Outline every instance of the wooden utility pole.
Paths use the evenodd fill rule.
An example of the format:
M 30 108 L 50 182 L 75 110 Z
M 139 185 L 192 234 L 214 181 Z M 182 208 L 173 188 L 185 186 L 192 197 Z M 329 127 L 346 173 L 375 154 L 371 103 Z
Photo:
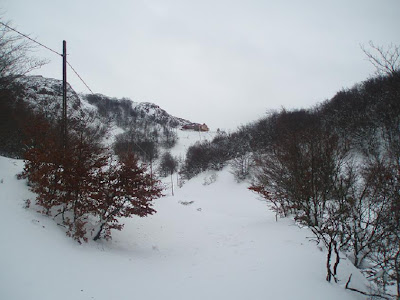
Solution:
M 63 94 L 62 113 L 62 135 L 64 147 L 66 148 L 67 142 L 67 57 L 66 42 L 64 39 L 63 44 L 63 56 L 62 54 L 63 62 Z
M 172 196 L 174 196 L 174 187 L 173 178 L 173 174 L 171 171 L 170 177 L 171 175 L 171 180 L 172 192 Z

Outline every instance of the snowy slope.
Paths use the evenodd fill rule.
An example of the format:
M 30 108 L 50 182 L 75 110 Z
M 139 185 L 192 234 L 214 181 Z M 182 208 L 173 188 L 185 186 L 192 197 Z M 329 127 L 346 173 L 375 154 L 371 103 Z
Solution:
M 153 103 L 147 102 L 136 102 L 132 101 L 132 108 L 139 116 L 144 115 L 157 121 L 161 123 L 168 124 L 173 127 L 179 127 L 183 126 L 187 124 L 193 123 L 182 118 L 176 117 L 169 114 L 164 110 L 157 105 Z
M 366 299 L 357 294 L 344 290 L 343 286 L 349 274 L 353 273 L 352 285 L 361 289 L 363 281 L 359 272 L 344 259 L 339 266 L 342 281 L 338 284 L 330 284 L 325 281 L 325 253 L 306 237 L 312 234 L 306 229 L 301 229 L 288 219 L 280 219 L 277 223 L 273 213 L 247 189 L 245 184 L 237 184 L 227 169 L 217 173 L 217 181 L 209 185 L 203 185 L 204 179 L 211 174 L 200 174 L 175 192 L 175 196 L 167 196 L 157 201 L 155 207 L 159 213 L 149 217 L 126 219 L 124 231 L 113 233 L 113 241 L 80 245 L 64 235 L 63 230 L 50 219 L 22 206 L 25 199 L 35 199 L 27 189 L 26 182 L 15 179 L 15 174 L 22 170 L 23 162 L 0 157 L 0 271 L 0 299 L 14 300 L 129 299 L 208 299 Z
M 46 78 L 37 74 L 36 76 L 23 76 L 18 79 L 18 82 L 24 86 L 24 92 L 22 99 L 34 110 L 50 115 L 54 118 L 61 117 L 62 99 L 62 82 L 63 81 L 51 78 Z M 68 115 L 72 117 L 82 116 L 86 112 L 90 111 L 82 108 L 80 99 L 78 95 L 68 83 L 67 85 L 67 99 L 68 103 L 67 107 Z
M 176 146 L 169 150 L 173 156 L 180 157 L 184 160 L 188 148 L 196 142 L 199 142 L 207 140 L 210 141 L 217 135 L 217 131 L 212 131 L 204 132 L 188 130 L 177 130 L 178 142 Z
M 157 105 L 149 102 L 135 102 L 127 98 L 119 99 L 115 98 L 111 98 L 101 94 L 82 94 L 78 95 L 68 83 L 67 88 L 67 111 L 68 117 L 83 120 L 95 127 L 111 126 L 109 141 L 106 143 L 110 145 L 115 140 L 115 136 L 123 132 L 133 125 L 137 130 L 142 126 L 141 130 L 149 132 L 155 130 L 161 135 L 165 126 L 172 128 L 179 128 L 193 122 L 177 117 L 173 116 L 168 113 Z M 23 92 L 19 97 L 21 101 L 24 101 L 32 111 L 40 112 L 50 119 L 57 119 L 61 118 L 63 97 L 61 80 L 35 75 L 37 76 L 22 76 L 17 81 L 24 87 Z M 103 110 L 99 113 L 99 105 L 103 105 Z M 127 124 L 122 128 L 118 122 Z M 116 116 L 120 119 L 116 120 Z
M 136 102 L 128 98 L 119 99 L 100 94 L 81 94 L 81 101 L 84 102 L 89 103 L 94 107 L 99 110 L 101 115 L 106 118 L 117 119 L 123 123 L 140 123 L 144 121 L 149 121 L 155 125 L 157 124 L 167 126 L 174 128 L 181 127 L 187 124 L 192 124 L 190 121 L 177 117 L 171 115 L 154 103 L 146 102 Z

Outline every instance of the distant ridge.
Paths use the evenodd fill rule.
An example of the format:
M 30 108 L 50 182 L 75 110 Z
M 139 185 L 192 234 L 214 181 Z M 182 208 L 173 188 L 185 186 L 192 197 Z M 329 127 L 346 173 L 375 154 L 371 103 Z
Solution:
M 183 127 L 183 126 L 194 123 L 182 118 L 173 116 L 157 105 L 149 102 L 136 102 L 128 98 L 119 99 L 114 97 L 110 97 L 100 94 L 77 94 L 69 84 L 67 86 L 68 116 L 82 116 L 88 113 L 98 112 L 100 116 L 113 119 L 120 118 L 124 118 L 127 120 L 119 120 L 120 125 L 124 123 L 127 125 L 132 122 L 133 117 L 136 123 L 141 123 L 144 119 L 148 122 L 173 128 Z M 22 76 L 18 79 L 18 83 L 22 85 L 24 91 L 20 98 L 32 109 L 43 112 L 50 115 L 55 118 L 61 114 L 62 100 L 62 80 L 51 78 L 47 78 L 40 75 Z

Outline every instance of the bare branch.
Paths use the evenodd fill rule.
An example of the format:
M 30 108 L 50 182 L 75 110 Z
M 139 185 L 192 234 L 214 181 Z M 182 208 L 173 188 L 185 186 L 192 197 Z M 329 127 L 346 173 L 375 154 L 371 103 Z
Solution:
M 47 60 L 39 59 L 29 56 L 29 53 L 35 50 L 35 45 L 24 37 L 16 34 L 10 29 L 9 22 L 1 22 L 0 29 L 0 89 L 6 88 L 15 81 L 15 79 L 32 71 L 39 68 L 48 62 Z
M 390 75 L 399 76 L 400 68 L 400 46 L 398 45 L 391 44 L 386 47 L 380 46 L 375 45 L 371 40 L 369 43 L 369 50 L 362 45 L 360 46 L 363 52 L 364 52 L 368 59 L 375 68 L 378 75 L 386 75 L 384 74 Z
M 350 274 L 349 278 L 345 286 L 345 289 L 347 289 L 361 294 L 367 296 L 372 297 L 376 297 L 388 300 L 393 299 L 392 297 L 395 297 L 392 295 L 388 295 L 388 297 L 384 296 L 385 295 L 375 294 L 370 294 L 359 290 L 354 288 L 349 287 L 350 282 L 352 277 L 352 274 Z

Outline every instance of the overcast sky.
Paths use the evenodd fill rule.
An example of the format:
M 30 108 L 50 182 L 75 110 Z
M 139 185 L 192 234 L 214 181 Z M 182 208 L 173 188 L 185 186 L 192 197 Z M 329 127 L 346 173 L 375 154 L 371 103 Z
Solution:
M 67 41 L 68 60 L 83 78 L 94 92 L 120 98 L 128 97 L 136 101 L 147 101 L 155 103 L 172 114 L 196 122 L 205 122 L 213 129 L 220 128 L 233 129 L 240 125 L 257 119 L 271 109 L 290 108 L 307 108 L 333 96 L 336 92 L 368 78 L 374 73 L 374 68 L 366 59 L 360 47 L 371 41 L 378 45 L 400 44 L 400 0 L 292 0 L 288 1 L 226 0 L 121 0 L 117 1 L 87 0 L 0 0 L 0 8 L 3 12 L 3 20 L 10 20 L 18 30 L 30 34 L 42 43 L 62 53 L 62 39 Z M 46 49 L 36 51 L 36 55 L 52 60 L 49 64 L 35 73 L 48 77 L 62 79 L 61 58 Z M 67 79 L 76 91 L 88 93 L 88 90 L 70 70 Z

